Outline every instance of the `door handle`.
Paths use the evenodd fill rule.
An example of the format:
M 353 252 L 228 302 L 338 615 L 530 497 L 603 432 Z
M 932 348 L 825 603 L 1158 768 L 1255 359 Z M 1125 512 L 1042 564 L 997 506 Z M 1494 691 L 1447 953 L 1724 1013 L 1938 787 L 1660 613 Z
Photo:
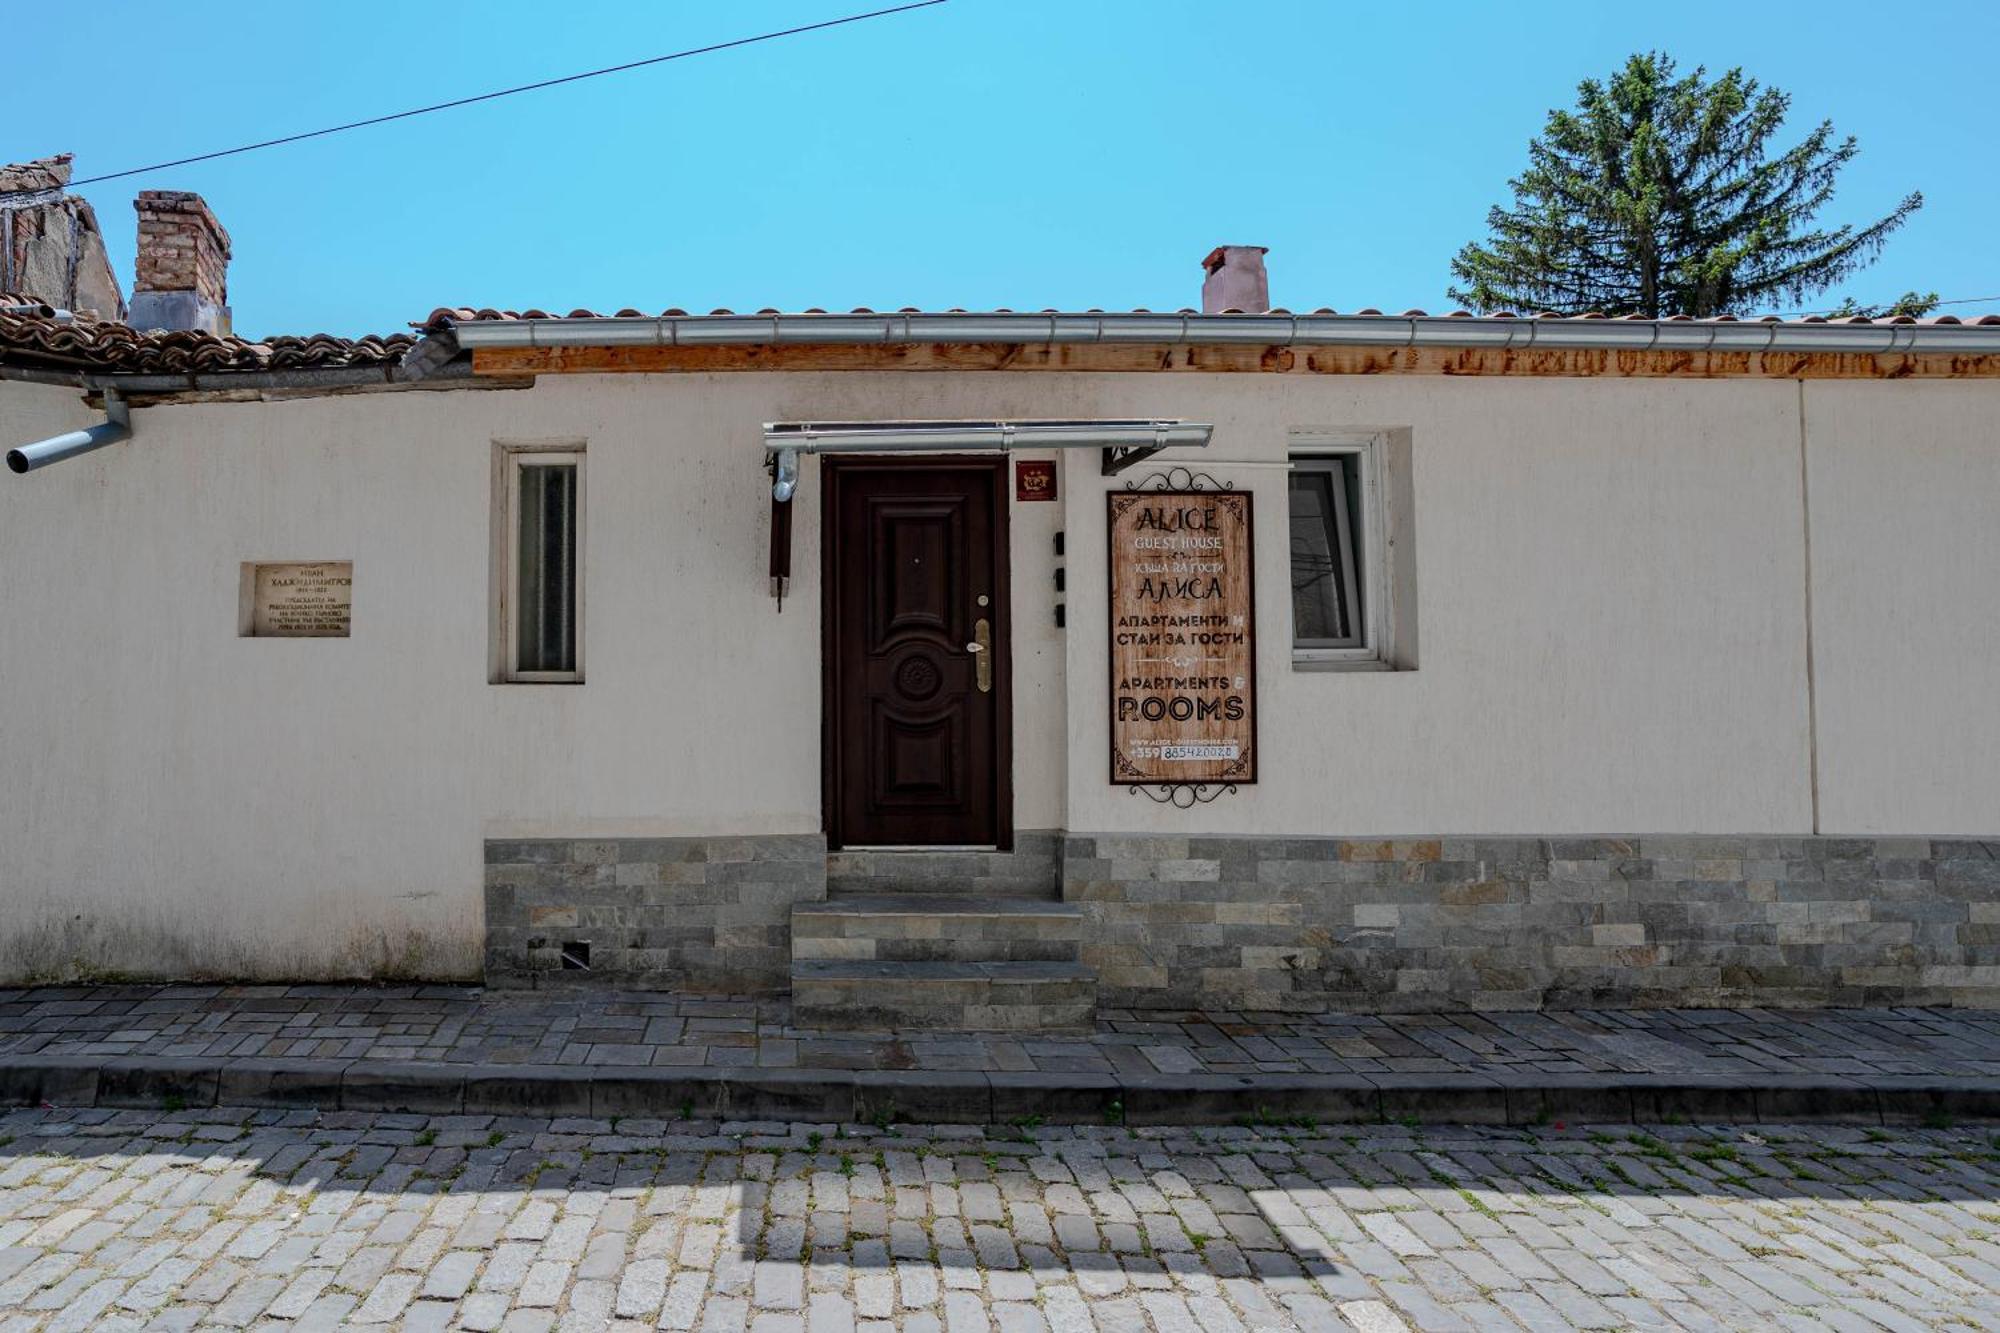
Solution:
M 982 693 L 990 693 L 992 687 L 993 659 L 990 621 L 983 617 L 976 621 L 974 640 L 966 645 L 968 652 L 975 658 L 975 677 L 977 689 Z

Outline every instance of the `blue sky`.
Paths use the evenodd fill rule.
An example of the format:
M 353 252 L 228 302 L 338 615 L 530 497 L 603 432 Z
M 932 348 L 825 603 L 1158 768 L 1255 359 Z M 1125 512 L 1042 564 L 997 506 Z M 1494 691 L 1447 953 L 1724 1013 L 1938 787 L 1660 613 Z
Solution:
M 1876 265 L 1834 294 L 1881 301 L 1912 287 L 1954 298 L 2000 296 L 2000 174 L 1989 114 L 2000 5 L 1942 0 L 1912 6 L 1574 3 L 1442 4 L 954 0 L 935 8 L 262 152 L 84 188 L 103 220 L 121 281 L 129 284 L 135 190 L 199 190 L 234 236 L 231 297 L 240 333 L 393 331 L 442 303 L 544 308 L 1177 307 L 1198 300 L 1200 258 L 1217 242 L 1269 245 L 1273 302 L 1292 308 L 1444 308 L 1450 256 L 1476 236 L 1549 109 L 1638 49 L 1664 48 L 1686 65 L 1737 66 L 1793 94 L 1796 133 L 1824 116 L 1862 141 L 1832 220 L 1870 220 L 1915 187 L 1928 201 Z M 871 8 L 867 0 L 657 4 L 485 0 L 477 5 L 219 5 L 92 4 L 87 35 L 67 6 L 25 6 L 8 15 L 10 98 L 0 158 L 75 152 L 81 177 Z

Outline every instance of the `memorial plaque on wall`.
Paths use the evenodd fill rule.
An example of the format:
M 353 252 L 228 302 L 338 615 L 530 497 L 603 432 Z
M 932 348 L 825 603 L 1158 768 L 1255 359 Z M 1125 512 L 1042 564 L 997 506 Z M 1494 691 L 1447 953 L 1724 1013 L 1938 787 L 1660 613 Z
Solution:
M 1252 496 L 1220 491 L 1123 491 L 1108 494 L 1111 705 L 1110 779 L 1115 784 L 1255 783 L 1256 750 Z
M 346 637 L 350 634 L 352 562 L 328 562 L 258 564 L 252 567 L 249 633 L 251 637 Z

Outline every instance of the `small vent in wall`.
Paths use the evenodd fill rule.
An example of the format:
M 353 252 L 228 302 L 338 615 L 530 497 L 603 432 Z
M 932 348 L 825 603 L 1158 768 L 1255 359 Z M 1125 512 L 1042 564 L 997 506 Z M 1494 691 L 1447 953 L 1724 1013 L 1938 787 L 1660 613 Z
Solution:
M 590 970 L 590 943 L 580 941 L 571 941 L 561 944 L 561 969 L 566 970 Z

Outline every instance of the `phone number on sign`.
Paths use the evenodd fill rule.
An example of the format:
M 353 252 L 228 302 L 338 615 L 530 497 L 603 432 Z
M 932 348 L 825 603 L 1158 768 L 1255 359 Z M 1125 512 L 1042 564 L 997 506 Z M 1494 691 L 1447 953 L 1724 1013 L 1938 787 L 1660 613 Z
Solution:
M 1155 745 L 1141 744 L 1133 747 L 1134 758 L 1146 758 L 1164 761 L 1195 761 L 1234 760 L 1240 757 L 1240 746 L 1237 742 L 1213 743 L 1168 742 Z

